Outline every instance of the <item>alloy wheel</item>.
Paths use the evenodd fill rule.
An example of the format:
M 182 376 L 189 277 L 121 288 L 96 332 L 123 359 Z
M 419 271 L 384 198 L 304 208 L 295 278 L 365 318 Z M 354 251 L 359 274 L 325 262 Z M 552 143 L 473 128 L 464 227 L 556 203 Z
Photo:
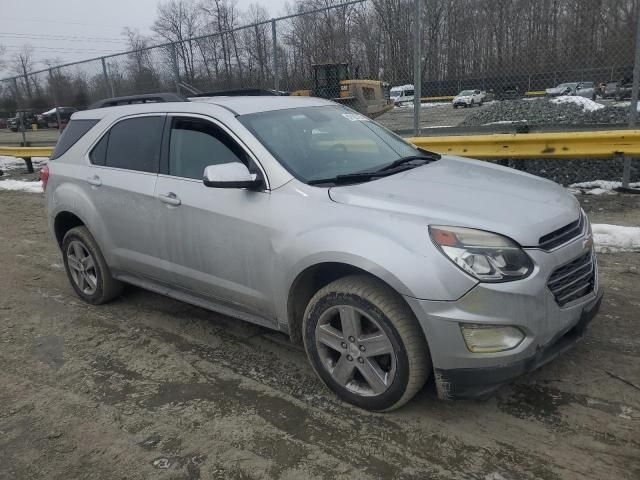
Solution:
M 88 296 L 92 296 L 96 293 L 98 281 L 98 277 L 94 260 L 88 249 L 79 240 L 72 240 L 67 247 L 67 262 L 70 274 L 77 288 L 84 294 Z
M 336 382 L 351 392 L 364 396 L 376 396 L 385 392 L 392 384 L 396 374 L 397 361 L 392 342 L 378 322 L 363 310 L 349 305 L 339 305 L 327 309 L 320 317 L 315 329 L 315 342 L 322 364 Z

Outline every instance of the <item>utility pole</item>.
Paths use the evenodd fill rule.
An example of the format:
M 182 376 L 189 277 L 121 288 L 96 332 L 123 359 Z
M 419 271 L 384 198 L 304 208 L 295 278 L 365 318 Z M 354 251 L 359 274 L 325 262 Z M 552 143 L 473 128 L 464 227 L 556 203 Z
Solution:
M 272 32 L 272 65 L 274 81 L 274 89 L 276 93 L 279 93 L 279 74 L 278 69 L 277 46 L 277 37 L 276 20 L 272 18 L 271 22 Z
M 630 129 L 635 129 L 637 124 L 638 110 L 639 87 L 640 81 L 640 6 L 636 14 L 636 44 L 634 53 L 635 57 L 633 74 L 632 93 L 630 107 L 629 121 L 628 125 Z M 625 155 L 624 162 L 622 187 L 626 189 L 629 185 L 631 173 L 631 157 Z
M 413 119 L 414 135 L 419 137 L 420 133 L 421 101 L 421 20 L 421 0 L 414 0 L 415 13 L 414 24 L 414 107 L 414 115 Z

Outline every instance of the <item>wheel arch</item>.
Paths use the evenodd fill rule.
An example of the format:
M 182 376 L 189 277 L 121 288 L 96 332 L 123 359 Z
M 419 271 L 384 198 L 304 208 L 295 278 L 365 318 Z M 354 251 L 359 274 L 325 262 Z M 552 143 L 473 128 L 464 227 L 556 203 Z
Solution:
M 64 210 L 57 213 L 55 217 L 53 226 L 54 230 L 54 234 L 59 247 L 62 247 L 63 239 L 67 232 L 73 228 L 80 226 L 86 226 L 86 223 L 77 215 L 67 210 Z
M 406 288 L 396 277 L 381 269 L 343 260 L 325 261 L 312 264 L 300 271 L 293 281 L 288 291 L 286 306 L 286 313 L 289 336 L 294 344 L 302 345 L 302 320 L 308 303 L 316 292 L 333 281 L 350 275 L 361 274 L 373 277 L 382 282 L 397 294 L 413 315 L 413 311 L 402 295 L 402 291 L 406 291 Z M 420 322 L 416 319 L 418 326 Z

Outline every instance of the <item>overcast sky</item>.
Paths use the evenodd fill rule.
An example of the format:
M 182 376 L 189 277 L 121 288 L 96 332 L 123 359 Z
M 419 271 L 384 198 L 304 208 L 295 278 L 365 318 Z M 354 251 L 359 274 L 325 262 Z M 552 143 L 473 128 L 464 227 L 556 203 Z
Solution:
M 155 18 L 157 5 L 161 0 L 0 0 L 0 44 L 7 48 L 6 61 L 26 43 L 33 46 L 37 60 L 53 59 L 58 58 L 66 63 L 122 51 L 126 46 L 121 34 L 124 27 L 138 28 L 142 33 L 150 33 L 150 28 Z M 268 9 L 271 16 L 276 17 L 284 13 L 285 0 L 236 0 L 240 10 L 244 10 L 252 3 L 259 3 Z M 8 71 L 0 71 L 0 77 L 8 76 Z M 38 63 L 37 67 L 44 68 L 43 63 Z

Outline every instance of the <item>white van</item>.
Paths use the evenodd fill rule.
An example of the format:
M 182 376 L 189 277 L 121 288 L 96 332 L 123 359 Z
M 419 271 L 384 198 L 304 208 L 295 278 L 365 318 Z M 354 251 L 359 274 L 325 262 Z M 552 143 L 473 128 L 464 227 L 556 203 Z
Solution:
M 410 84 L 405 85 L 392 87 L 390 91 L 390 96 L 396 106 L 398 106 L 409 103 L 412 103 L 414 99 L 414 85 Z

